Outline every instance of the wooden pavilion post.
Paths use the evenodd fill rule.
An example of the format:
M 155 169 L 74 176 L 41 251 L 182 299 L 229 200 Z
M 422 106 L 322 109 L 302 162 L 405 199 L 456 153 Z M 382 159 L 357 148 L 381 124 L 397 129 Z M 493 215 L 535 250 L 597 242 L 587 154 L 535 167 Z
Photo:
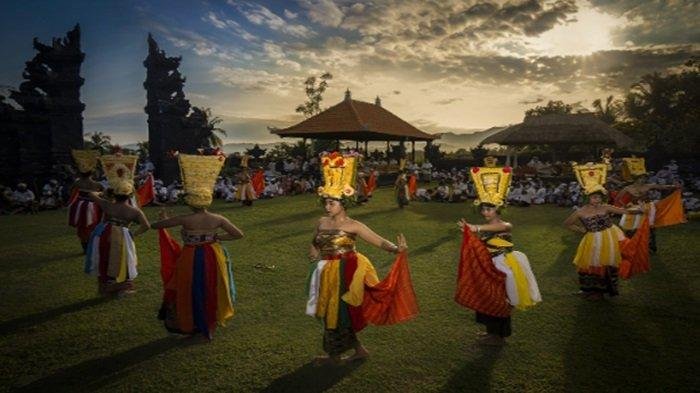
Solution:
M 416 158 L 415 153 L 415 140 L 413 140 L 411 141 L 412 149 L 412 163 L 415 164 Z
M 364 143 L 364 152 L 365 158 L 367 158 L 369 157 L 368 148 L 368 140 L 365 140 Z

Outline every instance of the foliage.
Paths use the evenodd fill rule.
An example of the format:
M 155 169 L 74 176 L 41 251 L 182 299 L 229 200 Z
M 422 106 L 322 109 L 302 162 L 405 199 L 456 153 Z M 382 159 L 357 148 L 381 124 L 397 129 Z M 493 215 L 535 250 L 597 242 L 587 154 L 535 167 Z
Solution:
M 558 100 L 551 100 L 544 106 L 537 106 L 526 111 L 525 115 L 529 117 L 532 116 L 540 116 L 550 114 L 568 114 L 573 112 L 574 106 L 573 104 L 566 104 L 562 101 Z
M 313 139 L 311 145 L 311 150 L 312 154 L 317 155 L 324 151 L 332 151 L 337 149 L 337 143 L 335 140 L 317 139 Z
M 665 74 L 655 73 L 643 76 L 640 81 L 634 84 L 625 98 L 626 123 L 621 128 L 625 130 L 632 136 L 643 140 L 647 148 L 657 154 L 671 156 L 690 156 L 696 154 L 700 147 L 698 134 L 700 121 L 700 60 L 692 59 L 685 63 L 679 72 Z
M 601 100 L 599 99 L 594 100 L 592 103 L 596 116 L 601 120 L 609 125 L 613 125 L 617 123 L 624 112 L 624 102 L 620 100 L 615 100 L 613 95 L 609 95 L 606 99 L 605 105 L 603 105 Z
M 98 131 L 91 133 L 86 133 L 85 137 L 89 138 L 84 141 L 84 147 L 87 149 L 94 149 L 99 150 L 101 154 L 107 154 L 112 152 L 113 146 L 111 140 L 111 136 Z
M 470 150 L 473 159 L 476 163 L 476 165 L 480 165 L 483 163 L 483 159 L 485 158 L 488 153 L 488 149 L 484 148 L 483 144 L 479 144 L 479 145 L 471 149 Z
M 424 149 L 424 156 L 427 161 L 433 163 L 437 162 L 443 157 L 444 153 L 440 151 L 440 145 L 428 141 Z
M 322 111 L 321 106 L 322 96 L 328 85 L 327 81 L 332 79 L 334 77 L 329 72 L 325 72 L 317 78 L 313 76 L 308 77 L 304 83 L 305 93 L 308 100 L 296 107 L 296 112 L 302 114 L 307 118 L 319 113 Z
M 210 108 L 206 108 L 192 107 L 192 113 L 189 115 L 188 120 L 194 122 L 193 127 L 195 130 L 195 134 L 194 138 L 198 146 L 203 148 L 208 147 L 223 147 L 223 142 L 220 136 L 226 136 L 228 132 L 218 126 L 224 121 L 222 119 L 213 115 Z
M 144 161 L 149 158 L 149 143 L 146 139 L 146 141 L 141 141 L 137 142 L 137 153 L 139 156 L 140 160 Z

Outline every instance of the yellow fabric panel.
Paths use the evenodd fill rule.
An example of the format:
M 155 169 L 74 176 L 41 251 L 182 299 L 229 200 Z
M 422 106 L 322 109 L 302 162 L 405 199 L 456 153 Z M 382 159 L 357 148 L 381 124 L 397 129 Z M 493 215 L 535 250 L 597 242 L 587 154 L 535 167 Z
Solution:
M 601 241 L 599 255 L 600 266 L 618 266 L 621 260 L 620 247 L 618 237 L 619 228 L 613 226 L 600 232 L 601 234 Z M 595 232 L 587 232 L 580 241 L 574 260 L 574 264 L 580 269 L 586 269 L 593 266 L 593 262 L 595 250 Z M 611 252 L 613 256 L 613 263 L 609 263 Z
M 357 268 L 354 274 L 351 282 L 346 293 L 342 295 L 342 300 L 353 306 L 359 306 L 363 303 L 365 285 L 372 286 L 376 285 L 379 281 L 375 268 L 368 259 L 363 255 L 357 252 Z
M 529 285 L 526 277 L 513 253 L 510 252 L 505 254 L 505 262 L 509 267 L 513 273 L 514 278 L 519 300 L 519 304 L 515 307 L 524 310 L 535 305 L 535 302 L 530 297 Z
M 328 260 L 321 274 L 319 296 L 316 313 L 317 317 L 324 318 L 327 329 L 335 329 L 337 326 L 339 303 L 339 288 L 340 284 L 339 279 L 339 275 L 340 259 Z
M 218 269 L 217 286 L 217 322 L 223 326 L 226 320 L 232 317 L 235 313 L 229 291 L 229 280 L 225 254 L 220 244 L 214 243 L 212 247 L 216 257 Z

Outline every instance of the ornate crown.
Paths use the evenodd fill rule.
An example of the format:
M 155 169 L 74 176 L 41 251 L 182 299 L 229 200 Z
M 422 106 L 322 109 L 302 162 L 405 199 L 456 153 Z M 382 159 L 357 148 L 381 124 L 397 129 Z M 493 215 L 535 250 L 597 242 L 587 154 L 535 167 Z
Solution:
M 640 157 L 627 157 L 623 159 L 622 172 L 622 176 L 625 181 L 632 181 L 635 177 L 640 176 L 646 174 L 645 159 Z
M 134 189 L 134 174 L 136 167 L 138 156 L 134 155 L 125 155 L 119 153 L 110 155 L 104 155 L 100 157 L 101 164 L 110 187 L 115 195 L 129 195 L 133 193 Z
M 324 153 L 321 156 L 321 169 L 324 181 L 324 185 L 318 188 L 318 193 L 321 197 L 338 199 L 354 197 L 355 193 L 353 186 L 355 183 L 356 169 L 358 161 L 357 155 L 350 154 L 344 155 L 336 152 Z
M 93 171 L 97 166 L 100 154 L 99 150 L 84 150 L 72 149 L 71 154 L 78 168 L 79 172 L 84 173 Z
M 499 207 L 504 205 L 509 186 L 512 178 L 512 169 L 509 167 L 472 167 L 470 173 L 471 178 L 474 183 L 478 197 L 473 203 L 477 205 L 485 203 Z
M 596 192 L 600 192 L 607 195 L 607 190 L 602 186 L 606 183 L 607 169 L 607 165 L 604 163 L 595 164 L 590 162 L 585 164 L 580 165 L 575 162 L 572 162 L 572 167 L 577 179 L 577 180 L 583 189 L 586 195 L 589 195 Z
M 225 162 L 225 157 L 223 154 L 213 155 L 198 155 L 178 154 L 178 160 L 185 193 L 185 202 L 189 205 L 196 208 L 205 208 L 212 204 L 213 198 L 213 189 L 219 174 Z

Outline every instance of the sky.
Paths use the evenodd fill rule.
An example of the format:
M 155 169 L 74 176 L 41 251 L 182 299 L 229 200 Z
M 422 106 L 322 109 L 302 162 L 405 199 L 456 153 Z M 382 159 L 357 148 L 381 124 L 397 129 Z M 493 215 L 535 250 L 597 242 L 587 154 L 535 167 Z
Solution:
M 700 1 L 584 0 L 526 1 L 436 0 L 384 0 L 362 1 L 328 0 L 246 1 L 1 1 L 0 7 L 0 94 L 21 84 L 24 62 L 34 57 L 33 36 L 45 43 L 64 34 L 79 22 L 82 30 L 82 50 L 87 54 L 80 74 L 86 79 L 80 95 L 87 108 L 84 113 L 85 132 L 99 131 L 111 135 L 114 141 L 125 144 L 147 139 L 143 61 L 147 55 L 146 35 L 150 32 L 168 56 L 182 56 L 180 72 L 187 78 L 184 91 L 192 105 L 209 108 L 223 120 L 228 142 L 277 142 L 265 127 L 290 125 L 301 119 L 293 109 L 305 100 L 303 82 L 307 77 L 329 71 L 333 76 L 322 103 L 326 108 L 340 101 L 348 88 L 354 99 L 371 102 L 379 95 L 383 107 L 427 132 L 466 132 L 520 122 L 525 110 L 553 99 L 590 107 L 593 100 L 613 95 L 620 97 L 642 74 L 672 70 L 700 52 Z

